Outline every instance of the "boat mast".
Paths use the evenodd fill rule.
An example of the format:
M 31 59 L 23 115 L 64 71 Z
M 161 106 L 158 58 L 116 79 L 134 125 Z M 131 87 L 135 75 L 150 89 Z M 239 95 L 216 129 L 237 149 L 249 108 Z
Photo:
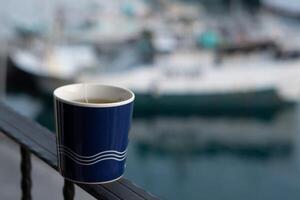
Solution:
M 55 10 L 53 28 L 47 43 L 46 46 L 46 54 L 45 56 L 46 66 L 50 72 L 55 73 L 57 73 L 59 70 L 59 65 L 58 67 L 55 63 L 55 59 L 53 56 L 54 51 L 55 49 L 55 45 L 60 43 L 63 41 L 65 25 L 65 10 L 63 5 L 58 5 Z

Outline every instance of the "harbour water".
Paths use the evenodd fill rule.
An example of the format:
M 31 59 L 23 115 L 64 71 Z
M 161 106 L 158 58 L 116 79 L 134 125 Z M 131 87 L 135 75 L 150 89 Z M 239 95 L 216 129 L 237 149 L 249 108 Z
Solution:
M 175 200 L 186 199 L 192 200 L 201 199 L 250 199 L 264 200 L 269 199 L 299 199 L 300 195 L 300 110 L 297 106 L 278 112 L 273 115 L 241 117 L 218 117 L 186 116 L 182 117 L 168 116 L 153 116 L 149 118 L 134 118 L 131 132 L 129 150 L 125 176 L 140 186 L 163 199 L 171 199 Z M 42 124 L 53 130 L 53 119 L 51 107 L 43 103 L 38 99 L 18 94 L 8 95 L 8 101 L 15 109 L 24 114 L 30 115 Z

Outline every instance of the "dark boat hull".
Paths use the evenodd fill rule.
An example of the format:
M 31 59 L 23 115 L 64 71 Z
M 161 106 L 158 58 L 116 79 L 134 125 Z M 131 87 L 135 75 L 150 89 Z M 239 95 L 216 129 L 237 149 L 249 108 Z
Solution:
M 18 67 L 13 60 L 9 57 L 7 57 L 7 82 L 7 89 L 9 92 L 12 91 L 25 91 L 30 93 L 32 92 L 36 92 L 37 90 L 37 86 L 36 81 L 34 75 L 26 72 Z
M 253 114 L 275 112 L 280 109 L 294 104 L 294 102 L 287 101 L 281 98 L 274 89 L 264 89 L 266 90 L 255 91 L 251 91 L 236 93 L 212 94 L 196 94 L 174 95 L 153 96 L 142 94 L 136 94 L 135 107 L 135 113 L 137 114 L 141 113 L 149 115 L 158 113 L 163 114 L 205 114 L 209 115 L 224 114 L 230 114 L 249 115 Z
M 20 66 L 18 66 L 17 62 L 16 64 L 12 58 L 8 57 L 8 80 L 7 78 L 9 90 L 15 90 L 20 91 L 18 90 L 35 93 L 39 93 L 45 95 L 51 95 L 55 88 L 59 87 L 64 85 L 73 83 L 73 80 L 67 80 L 61 79 L 54 77 L 30 73 L 26 71 Z

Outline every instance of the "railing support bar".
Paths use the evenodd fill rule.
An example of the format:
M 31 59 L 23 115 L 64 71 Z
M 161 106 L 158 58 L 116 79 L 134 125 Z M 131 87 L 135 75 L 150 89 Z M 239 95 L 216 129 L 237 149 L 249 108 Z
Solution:
M 64 182 L 63 192 L 64 200 L 72 200 L 74 199 L 75 191 L 74 184 L 71 182 L 65 179 Z
M 31 174 L 31 158 L 30 153 L 28 150 L 21 146 L 20 148 L 21 158 L 21 183 L 22 195 L 21 199 L 24 200 L 30 200 L 32 199 L 31 192 L 32 185 Z

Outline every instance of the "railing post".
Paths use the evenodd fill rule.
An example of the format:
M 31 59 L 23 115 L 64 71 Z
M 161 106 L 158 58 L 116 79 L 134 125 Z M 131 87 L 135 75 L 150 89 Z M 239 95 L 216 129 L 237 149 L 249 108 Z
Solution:
M 8 47 L 4 41 L 0 41 L 0 46 L 1 44 L 0 51 L 0 100 L 5 98 L 6 91 L 6 87 L 7 65 L 7 49 Z
M 74 184 L 71 182 L 65 179 L 64 182 L 63 192 L 64 200 L 73 200 L 74 198 L 75 193 Z
M 20 148 L 21 156 L 21 183 L 22 195 L 21 199 L 24 200 L 30 200 L 32 199 L 31 192 L 32 183 L 31 178 L 31 162 L 30 153 L 28 150 L 21 146 Z

